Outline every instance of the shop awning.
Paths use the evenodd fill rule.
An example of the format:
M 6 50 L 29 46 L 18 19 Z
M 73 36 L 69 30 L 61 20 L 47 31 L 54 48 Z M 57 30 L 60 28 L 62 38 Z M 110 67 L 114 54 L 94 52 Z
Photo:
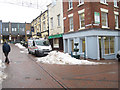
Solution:
M 48 39 L 57 38 L 63 37 L 63 34 L 56 34 L 58 35 L 53 35 L 48 37 Z

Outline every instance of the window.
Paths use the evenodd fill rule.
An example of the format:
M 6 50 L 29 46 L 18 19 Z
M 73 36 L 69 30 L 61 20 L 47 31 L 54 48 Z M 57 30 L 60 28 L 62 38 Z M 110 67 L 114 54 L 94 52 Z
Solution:
M 54 44 L 54 48 L 59 48 L 59 39 L 57 38 L 55 38 L 53 42 Z
M 118 15 L 115 15 L 115 28 L 118 29 L 119 28 L 118 25 Z
M 45 14 L 43 14 L 43 21 L 45 18 Z
M 86 14 L 82 13 L 79 15 L 80 23 L 80 28 L 85 28 L 85 15 Z
M 8 28 L 6 28 L 7 33 L 8 32 Z
M 83 39 L 82 42 L 82 52 L 85 52 L 85 39 Z
M 14 31 L 14 28 L 12 28 L 12 31 Z
M 46 28 L 46 25 L 44 20 L 43 25 L 43 29 L 45 32 Z
M 69 0 L 69 9 L 73 8 L 73 5 L 72 0 Z
M 23 27 L 22 29 L 23 33 L 25 31 Z
M 110 37 L 110 53 L 114 53 L 114 37 Z
M 70 31 L 73 31 L 73 17 L 70 17 L 69 19 L 70 27 Z
M 16 27 L 15 29 L 14 27 L 14 31 L 17 31 Z
M 84 4 L 84 0 L 79 0 L 79 5 Z
M 51 29 L 53 29 L 53 16 L 51 19 Z
M 105 54 L 109 54 L 114 53 L 114 37 L 104 37 L 105 50 Z
M 74 42 L 75 41 L 71 40 L 72 48 L 72 52 L 74 52 Z
M 114 0 L 114 7 L 117 7 L 117 0 Z
M 100 2 L 106 4 L 106 0 L 100 0 Z
M 60 26 L 60 15 L 61 14 L 57 15 L 58 21 L 58 26 Z
M 108 27 L 107 15 L 108 14 L 104 12 L 101 13 L 102 15 L 101 14 L 102 18 L 102 28 L 107 27 Z

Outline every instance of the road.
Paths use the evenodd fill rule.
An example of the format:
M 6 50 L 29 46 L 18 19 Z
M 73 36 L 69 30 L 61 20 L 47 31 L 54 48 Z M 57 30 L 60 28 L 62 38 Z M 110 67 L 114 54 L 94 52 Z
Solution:
M 97 65 L 93 66 L 85 65 L 54 65 L 38 63 L 36 61 L 36 57 L 32 55 L 25 53 L 20 53 L 22 50 L 15 46 L 16 45 L 11 44 L 11 48 L 12 48 L 11 52 L 9 56 L 11 62 L 9 66 L 8 64 L 5 70 L 4 70 L 7 74 L 8 76 L 6 80 L 4 82 L 3 80 L 2 87 L 5 88 L 118 88 L 120 80 L 118 80 L 118 67 L 120 63 L 119 63 L 115 60 L 109 60 L 99 61 L 102 62 L 111 62 L 114 64 Z M 5 58 L 3 54 L 0 54 L 0 59 L 4 60 L 4 58 Z M 1 48 L 1 44 L 0 46 Z M 2 53 L 1 51 L 0 53 Z M 95 61 L 94 59 L 93 61 Z

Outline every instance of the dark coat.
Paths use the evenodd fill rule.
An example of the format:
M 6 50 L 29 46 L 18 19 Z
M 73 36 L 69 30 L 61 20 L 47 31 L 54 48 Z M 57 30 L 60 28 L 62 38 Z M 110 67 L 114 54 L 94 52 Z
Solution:
M 9 45 L 10 44 L 4 43 L 2 48 L 4 53 L 9 53 L 11 49 Z

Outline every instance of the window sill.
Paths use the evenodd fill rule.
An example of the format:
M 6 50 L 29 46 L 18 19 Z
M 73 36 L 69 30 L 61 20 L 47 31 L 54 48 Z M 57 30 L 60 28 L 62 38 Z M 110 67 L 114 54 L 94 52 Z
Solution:
M 103 54 L 106 56 L 115 55 L 115 53 L 111 53 L 109 54 Z
M 110 29 L 110 27 L 105 26 L 101 26 L 103 27 L 101 28 Z
M 120 8 L 118 6 L 114 6 L 114 8 Z
M 74 32 L 74 30 L 70 30 L 69 32 Z
M 73 6 L 72 8 L 70 8 L 66 11 L 70 11 L 73 10 Z
M 99 2 L 104 5 L 108 5 L 108 3 L 107 3 Z
M 116 29 L 120 29 L 120 28 L 116 27 L 114 28 Z
M 85 3 L 81 3 L 76 7 L 79 7 L 83 5 Z
M 77 30 L 82 30 L 86 28 L 84 27 L 80 28 Z
M 57 26 L 57 28 L 61 28 L 61 26 Z

